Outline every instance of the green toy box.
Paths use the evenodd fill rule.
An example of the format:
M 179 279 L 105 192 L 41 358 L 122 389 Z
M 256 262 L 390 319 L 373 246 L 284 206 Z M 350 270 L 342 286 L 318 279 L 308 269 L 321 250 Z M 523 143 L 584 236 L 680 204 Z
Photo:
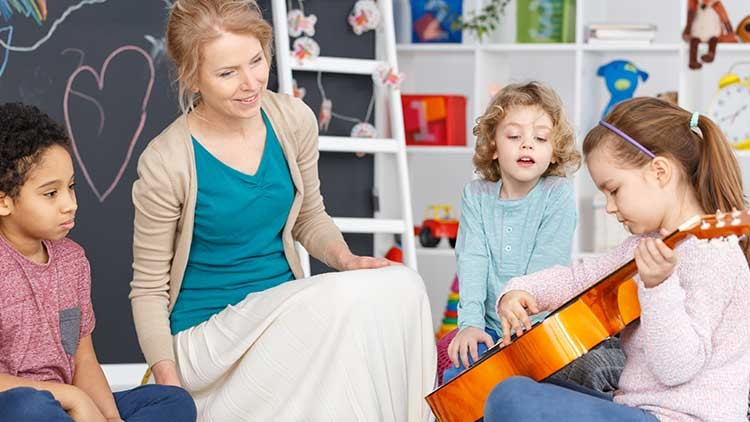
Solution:
M 575 0 L 517 0 L 516 19 L 516 42 L 521 43 L 568 43 L 575 42 Z

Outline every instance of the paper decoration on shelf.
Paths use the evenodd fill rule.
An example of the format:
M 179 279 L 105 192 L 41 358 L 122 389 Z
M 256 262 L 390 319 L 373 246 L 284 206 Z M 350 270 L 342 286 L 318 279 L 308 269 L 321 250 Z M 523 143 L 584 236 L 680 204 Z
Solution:
M 351 137 L 360 138 L 367 138 L 371 139 L 377 137 L 377 131 L 375 127 L 371 124 L 367 122 L 362 122 L 355 125 L 352 129 L 350 135 Z M 366 154 L 363 152 L 356 152 L 355 155 L 359 158 L 364 157 Z
M 288 9 L 291 9 L 287 14 L 289 36 L 292 38 L 299 37 L 293 41 L 291 56 L 301 64 L 306 60 L 311 59 L 313 60 L 320 56 L 320 47 L 316 41 L 311 36 L 315 35 L 315 25 L 318 18 L 314 15 L 305 16 L 304 9 L 303 0 L 298 0 L 299 5 L 299 9 L 292 9 L 291 0 L 288 0 Z M 298 37 L 304 34 L 307 36 Z
M 317 85 L 321 95 L 322 100 L 319 115 L 319 125 L 321 131 L 327 131 L 331 120 L 334 117 L 340 120 L 351 122 L 355 124 L 351 130 L 350 137 L 367 138 L 373 138 L 377 136 L 377 130 L 369 121 L 373 110 L 375 97 L 373 93 L 371 97 L 364 120 L 359 119 L 347 116 L 334 112 L 331 99 L 327 97 L 322 82 L 322 72 L 318 72 L 317 77 Z M 359 157 L 364 156 L 364 153 L 355 153 Z
M 377 78 L 374 74 L 373 78 L 378 84 L 384 86 L 389 87 L 393 89 L 399 89 L 401 84 L 405 77 L 405 74 L 400 72 L 398 73 L 394 72 L 393 68 L 384 63 L 377 70 Z
M 303 9 L 293 9 L 288 12 L 288 17 L 289 36 L 293 38 L 300 37 L 303 33 L 308 36 L 315 36 L 315 25 L 317 21 L 317 16 L 312 14 L 305 17 Z
M 353 127 L 351 131 L 351 137 L 368 138 L 375 138 L 377 134 L 377 130 L 372 124 L 365 122 L 360 122 Z
M 332 102 L 330 99 L 323 97 L 320 108 L 319 117 L 319 126 L 321 131 L 327 132 L 332 116 Z
M 376 29 L 380 22 L 380 12 L 376 3 L 372 0 L 358 0 L 355 4 L 353 9 L 348 17 L 348 21 L 351 26 L 355 34 L 360 35 L 365 32 Z
M 297 83 L 296 79 L 293 79 L 292 84 L 293 96 L 297 98 L 303 99 L 306 94 L 306 89 L 303 87 L 298 87 L 298 83 Z
M 303 37 L 298 38 L 294 41 L 293 46 L 292 56 L 297 59 L 300 64 L 304 61 L 310 59 L 315 60 L 320 54 L 320 48 L 317 42 L 312 38 L 303 36 Z

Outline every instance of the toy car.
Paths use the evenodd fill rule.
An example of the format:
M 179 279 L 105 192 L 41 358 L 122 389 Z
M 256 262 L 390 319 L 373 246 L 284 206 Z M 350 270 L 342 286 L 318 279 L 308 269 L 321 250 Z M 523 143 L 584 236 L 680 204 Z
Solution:
M 432 218 L 426 218 L 420 227 L 414 227 L 415 235 L 419 235 L 420 244 L 424 247 L 436 247 L 443 237 L 448 238 L 451 247 L 455 248 L 459 221 L 451 216 L 451 205 L 432 205 L 427 208 L 432 211 Z

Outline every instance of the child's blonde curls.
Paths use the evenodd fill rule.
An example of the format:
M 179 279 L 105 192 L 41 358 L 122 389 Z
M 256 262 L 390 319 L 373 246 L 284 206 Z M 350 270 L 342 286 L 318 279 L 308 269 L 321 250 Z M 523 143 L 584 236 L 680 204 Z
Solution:
M 542 176 L 566 176 L 569 172 L 573 172 L 580 167 L 581 155 L 576 147 L 574 132 L 567 119 L 561 99 L 551 88 L 541 82 L 534 81 L 523 84 L 511 84 L 506 86 L 493 97 L 484 114 L 477 119 L 477 123 L 472 132 L 477 138 L 473 162 L 477 172 L 482 179 L 495 182 L 501 179 L 501 175 L 498 160 L 492 158 L 496 151 L 496 130 L 510 109 L 517 106 L 539 106 L 549 115 L 553 123 L 553 127 L 548 140 L 553 145 L 553 153 L 551 163 Z

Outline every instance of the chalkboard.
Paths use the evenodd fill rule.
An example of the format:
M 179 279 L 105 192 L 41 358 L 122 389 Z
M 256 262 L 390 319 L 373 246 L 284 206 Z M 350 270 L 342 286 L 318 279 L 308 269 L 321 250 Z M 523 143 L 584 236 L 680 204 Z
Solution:
M 93 342 L 102 363 L 143 362 L 133 326 L 128 295 L 131 277 L 133 212 L 130 193 L 136 174 L 137 159 L 147 143 L 179 115 L 173 69 L 164 53 L 163 36 L 169 2 L 165 0 L 0 0 L 0 86 L 0 102 L 20 101 L 37 106 L 67 127 L 73 142 L 79 207 L 76 227 L 70 236 L 85 248 L 92 267 L 92 294 L 97 321 Z M 373 162 L 371 157 L 355 158 L 352 154 L 324 153 L 320 162 L 323 195 L 331 215 L 360 217 L 372 215 Z M 345 20 L 354 1 L 305 0 L 305 10 L 319 16 L 316 38 L 324 55 L 372 57 L 375 48 L 372 33 L 354 36 Z M 339 75 L 324 75 L 325 88 L 335 107 L 364 118 L 372 90 L 370 78 Z M 301 86 L 307 86 L 306 102 L 317 112 L 321 100 L 316 88 L 316 75 L 294 75 Z M 346 236 L 355 253 L 372 254 L 371 235 Z M 327 135 L 347 135 L 353 124 L 333 119 Z M 261 1 L 266 19 L 272 21 L 270 1 Z M 327 270 L 322 264 L 314 263 L 313 273 Z M 274 69 L 269 88 L 276 89 Z

